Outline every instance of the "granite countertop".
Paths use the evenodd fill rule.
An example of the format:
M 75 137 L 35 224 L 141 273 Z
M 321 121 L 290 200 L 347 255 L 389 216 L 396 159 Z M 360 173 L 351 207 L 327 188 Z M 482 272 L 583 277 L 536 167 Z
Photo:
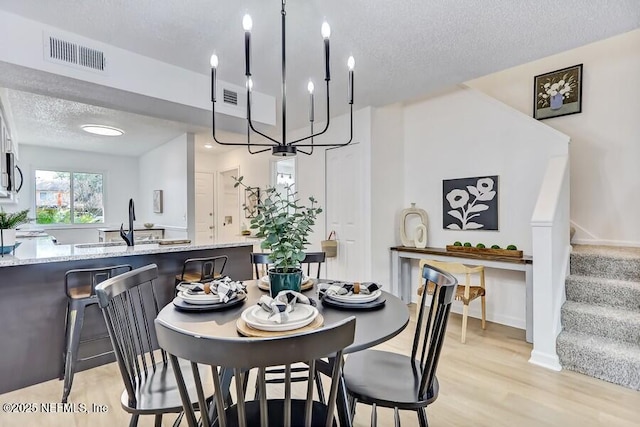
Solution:
M 247 246 L 253 246 L 252 242 L 242 240 L 201 245 L 190 244 L 160 245 L 156 243 L 136 242 L 135 246 L 129 247 L 122 243 L 93 243 L 70 245 L 57 245 L 53 243 L 50 237 L 40 237 L 24 240 L 13 254 L 6 254 L 0 258 L 0 267 L 56 262 L 103 258 L 122 256 L 130 256 L 148 254 L 177 252 Z
M 134 226 L 134 231 L 156 230 L 163 230 L 166 228 L 162 227 L 156 226 L 149 228 L 142 226 Z M 95 229 L 98 231 L 107 232 L 119 232 L 121 228 L 117 227 L 103 227 Z M 127 230 L 128 232 L 128 227 Z

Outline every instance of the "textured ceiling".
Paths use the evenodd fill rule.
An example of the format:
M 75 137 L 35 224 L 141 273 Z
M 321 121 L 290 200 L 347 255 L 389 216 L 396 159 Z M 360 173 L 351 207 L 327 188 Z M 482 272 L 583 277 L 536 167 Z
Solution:
M 129 156 L 137 156 L 173 139 L 189 130 L 184 124 L 110 109 L 13 90 L 5 90 L 6 101 L 11 109 L 17 138 L 21 144 L 33 145 Z M 125 131 L 124 135 L 117 137 L 97 136 L 82 131 L 80 126 L 84 124 L 97 124 L 117 127 Z
M 445 87 L 628 31 L 640 27 L 640 0 L 539 0 L 535 1 L 513 0 L 288 0 L 287 5 L 287 61 L 289 121 L 292 127 L 303 127 L 307 116 L 306 82 L 311 76 L 319 90 L 323 79 L 321 25 L 324 18 L 331 24 L 332 86 L 332 115 L 345 113 L 347 84 L 346 59 L 352 53 L 356 59 L 356 108 L 372 105 L 377 106 L 419 98 Z M 220 56 L 219 79 L 243 85 L 243 34 L 241 23 L 244 12 L 253 15 L 253 78 L 257 90 L 278 96 L 280 69 L 280 0 L 219 0 L 215 1 L 153 0 L 0 0 L 0 8 L 69 31 L 198 72 L 208 73 L 209 55 L 214 51 Z

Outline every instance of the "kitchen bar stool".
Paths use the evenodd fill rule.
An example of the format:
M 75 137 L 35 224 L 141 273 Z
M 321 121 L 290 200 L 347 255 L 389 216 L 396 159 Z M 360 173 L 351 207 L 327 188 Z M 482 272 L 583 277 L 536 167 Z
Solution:
M 99 304 L 95 292 L 96 285 L 107 279 L 132 270 L 131 265 L 118 265 L 109 267 L 68 270 L 65 275 L 65 289 L 67 296 L 67 311 L 65 331 L 65 347 L 60 380 L 64 379 L 62 402 L 66 403 L 71 389 L 77 362 L 81 362 L 112 353 L 113 350 L 78 360 L 78 352 L 80 343 L 110 338 L 108 334 L 90 339 L 81 341 L 81 333 L 83 325 L 85 309 L 90 305 Z

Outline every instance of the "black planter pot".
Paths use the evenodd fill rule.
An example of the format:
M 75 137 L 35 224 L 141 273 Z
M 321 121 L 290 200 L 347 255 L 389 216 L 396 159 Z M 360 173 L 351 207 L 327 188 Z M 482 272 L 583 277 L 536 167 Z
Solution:
M 292 290 L 300 292 L 302 279 L 302 271 L 299 267 L 295 269 L 290 269 L 286 272 L 280 271 L 282 269 L 269 269 L 268 272 L 270 284 L 270 293 L 273 298 L 282 290 Z

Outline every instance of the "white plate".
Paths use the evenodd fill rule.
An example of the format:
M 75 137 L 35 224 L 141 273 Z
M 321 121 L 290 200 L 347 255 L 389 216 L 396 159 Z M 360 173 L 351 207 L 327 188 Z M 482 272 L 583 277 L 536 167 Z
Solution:
M 178 291 L 185 291 L 190 290 L 197 286 L 199 286 L 203 289 L 203 284 L 198 282 L 181 282 L 176 287 Z
M 267 331 L 286 331 L 301 328 L 311 323 L 319 314 L 318 310 L 314 307 L 304 304 L 297 304 L 295 310 L 289 313 L 289 320 L 285 323 L 278 324 L 271 320 L 268 320 L 269 314 L 259 306 L 253 306 L 248 308 L 242 312 L 241 317 L 249 326 L 255 329 Z
M 183 291 L 178 292 L 178 296 L 182 298 L 186 302 L 190 304 L 201 305 L 208 305 L 212 304 L 221 303 L 220 297 L 216 294 L 203 294 L 205 293 L 200 294 L 190 295 Z
M 260 281 L 268 285 L 270 284 L 270 280 L 268 275 L 261 277 Z M 303 274 L 301 284 L 306 284 L 311 278 L 305 274 Z
M 362 294 L 340 295 L 329 295 L 328 298 L 337 301 L 345 303 L 367 303 L 373 301 L 378 298 L 381 294 L 381 290 L 377 290 L 370 294 Z

